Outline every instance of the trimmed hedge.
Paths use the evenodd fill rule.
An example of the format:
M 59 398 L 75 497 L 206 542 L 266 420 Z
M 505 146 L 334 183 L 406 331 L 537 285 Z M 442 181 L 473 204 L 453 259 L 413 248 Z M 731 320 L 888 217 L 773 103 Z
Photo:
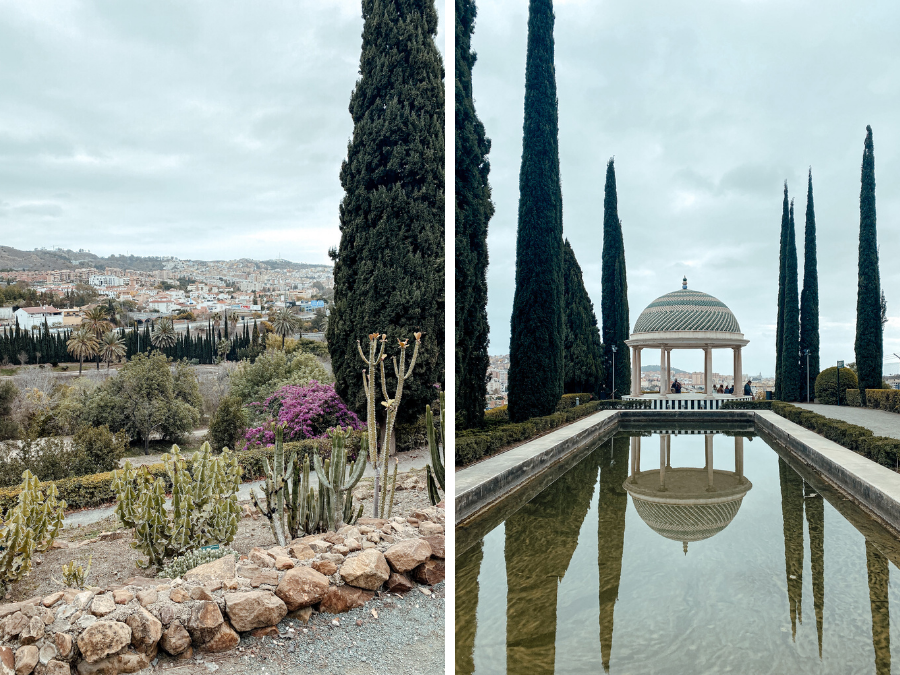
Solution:
M 873 461 L 896 471 L 900 465 L 900 439 L 875 436 L 872 431 L 864 427 L 829 418 L 814 412 L 786 403 L 774 401 L 771 409 L 777 414 Z
M 464 430 L 457 432 L 455 457 L 457 466 L 463 466 L 496 453 L 503 448 L 516 443 L 528 440 L 546 431 L 556 428 L 602 409 L 602 401 L 593 401 L 561 412 L 557 412 L 547 416 L 534 418 L 522 423 L 505 423 L 500 419 L 496 419 L 484 429 Z M 499 418 L 499 412 L 494 416 Z
M 892 389 L 866 389 L 866 403 L 867 407 L 895 413 L 900 413 L 900 390 Z M 848 393 L 848 402 L 849 400 L 849 391 Z
M 834 365 L 821 371 L 816 379 L 814 387 L 816 402 L 829 405 L 839 404 L 838 399 L 838 369 Z M 849 368 L 842 368 L 840 375 L 840 404 L 847 404 L 846 391 L 859 387 L 856 374 Z
M 771 410 L 773 401 L 769 400 L 755 400 L 751 401 L 726 401 L 721 405 L 721 409 L 728 410 Z
M 577 405 L 585 404 L 593 400 L 593 395 L 590 393 L 571 393 L 571 394 L 563 394 L 556 408 L 556 412 L 561 412 L 576 406 L 576 400 L 578 401 Z
M 845 392 L 847 405 L 850 406 L 861 407 L 862 403 L 861 402 L 860 393 L 859 389 L 847 389 Z

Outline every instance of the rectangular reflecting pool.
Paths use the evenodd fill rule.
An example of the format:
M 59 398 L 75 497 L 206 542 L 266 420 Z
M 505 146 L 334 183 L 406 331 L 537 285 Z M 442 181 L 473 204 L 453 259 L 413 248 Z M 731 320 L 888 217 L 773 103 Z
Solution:
M 853 673 L 900 674 L 900 543 L 878 523 L 771 442 L 748 431 L 634 429 L 621 429 L 611 438 L 582 452 L 583 458 L 525 503 L 502 506 L 458 528 L 456 571 L 456 674 L 683 673 Z

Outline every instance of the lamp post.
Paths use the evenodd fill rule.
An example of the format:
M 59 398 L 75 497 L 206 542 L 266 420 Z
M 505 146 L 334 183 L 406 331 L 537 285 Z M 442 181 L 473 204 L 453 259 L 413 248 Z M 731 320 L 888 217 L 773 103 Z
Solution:
M 805 349 L 802 353 L 806 358 L 807 388 L 806 386 L 807 392 L 807 398 L 806 402 L 809 403 L 810 394 L 809 379 L 809 349 Z
M 615 400 L 615 356 L 617 349 L 617 345 L 612 345 L 611 348 L 613 353 L 612 360 L 612 400 Z
M 840 370 L 844 365 L 844 361 L 840 360 L 842 361 L 837 361 L 837 405 L 839 406 L 841 405 L 840 382 Z

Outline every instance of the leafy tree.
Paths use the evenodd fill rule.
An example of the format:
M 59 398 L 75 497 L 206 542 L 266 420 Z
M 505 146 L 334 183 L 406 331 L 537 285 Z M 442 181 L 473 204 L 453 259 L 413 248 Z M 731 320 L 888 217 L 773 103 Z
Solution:
M 272 315 L 271 320 L 275 334 L 281 337 L 282 341 L 282 351 L 284 348 L 284 342 L 286 337 L 298 332 L 300 320 L 289 308 L 285 307 L 278 310 Z
M 820 367 L 819 305 L 816 231 L 811 168 L 808 177 L 808 193 L 807 200 L 804 251 L 804 273 L 800 304 L 800 350 L 801 354 L 800 369 L 800 400 L 805 401 L 807 397 L 807 382 L 810 387 L 815 383 Z M 809 351 L 808 357 L 802 355 L 804 351 Z M 809 398 L 813 399 L 813 392 L 809 392 Z
M 282 386 L 290 385 L 305 386 L 312 380 L 327 383 L 332 381 L 328 373 L 315 356 L 305 353 L 299 353 L 288 355 L 280 351 L 269 351 L 259 356 L 255 362 L 242 361 L 230 375 L 231 394 L 245 403 L 260 403 Z
M 367 405 L 360 375 L 363 366 L 356 344 L 371 332 L 387 333 L 392 344 L 395 338 L 408 339 L 417 331 L 425 334 L 413 377 L 405 385 L 401 417 L 414 418 L 434 396 L 433 384 L 444 382 L 444 93 L 442 60 L 435 41 L 439 18 L 432 0 L 363 0 L 363 30 L 359 77 L 349 105 L 354 129 L 340 177 L 345 193 L 340 206 L 341 241 L 338 249 L 330 252 L 334 262 L 334 300 L 326 332 L 338 394 L 357 412 Z
M 783 334 L 781 368 L 782 383 L 781 388 L 782 401 L 797 401 L 800 395 L 799 334 L 799 308 L 797 260 L 793 200 L 789 210 L 789 225 L 786 249 L 784 300 Z
M 783 379 L 782 374 L 783 342 L 784 328 L 784 309 L 787 253 L 786 255 L 789 225 L 790 221 L 790 210 L 787 181 L 784 186 L 783 208 L 781 225 L 779 263 L 779 285 L 777 307 L 776 336 L 776 360 L 774 397 L 779 400 L 783 399 L 782 388 Z
M 564 271 L 566 320 L 565 343 L 565 393 L 579 393 L 583 392 L 598 394 L 603 384 L 603 356 L 598 325 L 593 305 L 584 286 L 581 269 L 567 239 L 564 245 Z
M 237 449 L 243 438 L 247 423 L 247 417 L 240 399 L 236 397 L 230 396 L 224 399 L 214 413 L 211 420 L 207 438 L 213 450 L 219 452 L 224 448 Z
M 86 358 L 89 359 L 98 354 L 99 344 L 94 334 L 89 328 L 85 326 L 73 332 L 67 343 L 68 350 L 75 358 L 79 360 L 79 375 L 82 375 L 83 363 Z
M 99 344 L 99 353 L 102 360 L 107 362 L 107 370 L 112 360 L 118 360 L 124 357 L 126 353 L 125 341 L 114 330 L 110 330 L 102 335 Z
M 614 380 L 617 397 L 630 393 L 630 356 L 628 346 L 624 343 L 630 336 L 630 321 L 627 294 L 627 284 L 623 234 L 617 208 L 617 193 L 614 160 L 610 159 L 607 166 L 604 201 L 603 239 L 601 279 L 602 287 L 601 294 L 602 336 L 604 351 L 605 392 L 612 394 Z M 615 362 L 615 377 L 613 377 L 613 362 Z M 615 356 L 611 346 L 616 346 Z
M 456 205 L 455 228 L 455 310 L 456 409 L 462 428 L 481 426 L 484 415 L 487 371 L 488 367 L 487 269 L 488 261 L 487 237 L 488 223 L 494 212 L 488 180 L 490 140 L 486 136 L 484 128 L 475 111 L 472 87 L 472 69 L 476 60 L 471 44 L 476 14 L 475 0 L 456 0 L 455 15 L 456 24 L 455 75 L 455 185 Z
M 858 263 L 858 288 L 855 351 L 862 404 L 866 404 L 865 390 L 880 388 L 882 380 L 883 336 L 881 318 L 881 295 L 876 223 L 874 147 L 871 126 L 867 126 L 861 172 L 859 252 Z
M 564 310 L 562 198 L 559 173 L 558 116 L 554 58 L 554 14 L 551 0 L 530 0 L 527 43 L 523 146 L 519 185 L 520 191 L 516 254 L 516 279 L 511 324 L 508 406 L 510 420 L 516 422 L 553 413 L 563 391 Z

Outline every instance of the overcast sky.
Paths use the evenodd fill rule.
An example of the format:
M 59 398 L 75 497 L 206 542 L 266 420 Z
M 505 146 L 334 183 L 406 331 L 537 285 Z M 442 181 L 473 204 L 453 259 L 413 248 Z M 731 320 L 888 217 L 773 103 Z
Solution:
M 26 249 L 55 246 L 87 249 L 99 254 L 173 255 L 184 258 L 285 258 L 296 261 L 328 263 L 327 249 L 339 243 L 338 208 L 343 194 L 338 175 L 353 128 L 347 105 L 357 78 L 363 25 L 359 0 L 244 1 L 98 0 L 87 2 L 68 0 L 0 0 L 0 244 Z M 437 43 L 443 53 L 443 29 Z
M 691 288 L 715 295 L 733 310 L 750 344 L 744 351 L 744 372 L 773 375 L 782 185 L 786 178 L 795 204 L 801 286 L 807 167 L 812 166 L 818 237 L 822 362 L 854 361 L 860 173 L 866 123 L 873 125 L 876 163 L 878 231 L 882 278 L 891 318 L 885 333 L 885 355 L 900 351 L 900 271 L 897 264 L 900 226 L 900 3 L 889 1 L 866 3 L 756 0 L 707 2 L 604 0 L 557 0 L 555 29 L 564 228 L 582 268 L 588 291 L 599 314 L 603 190 L 607 158 L 615 155 L 619 214 L 623 222 L 632 329 L 642 309 L 659 295 L 678 289 L 685 274 Z M 492 141 L 491 177 L 496 213 L 490 224 L 489 313 L 492 355 L 507 353 L 515 271 L 515 242 L 522 135 L 528 3 L 524 0 L 480 0 L 473 44 L 479 56 L 473 72 L 476 109 Z M 702 352 L 673 352 L 673 366 L 701 370 Z M 731 352 L 717 351 L 713 360 L 716 371 L 731 373 Z M 659 354 L 644 354 L 644 364 L 659 363 Z

